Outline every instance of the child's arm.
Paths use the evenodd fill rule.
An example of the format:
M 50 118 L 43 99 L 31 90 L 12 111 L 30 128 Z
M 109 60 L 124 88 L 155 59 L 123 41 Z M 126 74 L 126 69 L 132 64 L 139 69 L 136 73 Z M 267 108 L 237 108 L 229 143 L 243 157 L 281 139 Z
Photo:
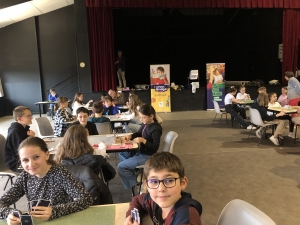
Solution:
M 140 195 L 134 197 L 131 202 L 130 202 L 128 211 L 126 213 L 126 217 L 127 219 L 130 215 L 131 217 L 131 209 L 132 211 L 135 207 L 138 210 L 141 220 L 148 212 L 146 208 L 143 203 L 144 202 L 149 200 L 146 200 L 147 196 L 144 195 L 148 195 L 144 193 Z
M 117 115 L 118 113 L 118 109 L 115 105 L 113 108 L 113 115 Z
M 236 103 L 240 103 L 242 101 L 240 100 L 239 100 L 234 97 L 232 97 L 232 102 Z

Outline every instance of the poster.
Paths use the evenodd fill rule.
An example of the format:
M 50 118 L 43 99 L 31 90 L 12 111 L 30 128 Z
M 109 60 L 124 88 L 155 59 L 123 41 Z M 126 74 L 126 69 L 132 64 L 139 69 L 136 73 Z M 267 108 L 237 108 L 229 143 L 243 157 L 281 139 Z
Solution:
M 170 89 L 170 65 L 168 64 L 165 64 L 161 65 L 150 65 L 150 75 L 151 97 L 151 104 L 157 113 L 158 112 L 171 112 L 171 108 Z
M 221 109 L 225 107 L 224 103 L 225 91 L 225 63 L 207 63 L 206 66 L 206 70 L 207 90 L 207 110 L 211 110 L 214 109 L 213 101 L 217 101 L 219 104 Z

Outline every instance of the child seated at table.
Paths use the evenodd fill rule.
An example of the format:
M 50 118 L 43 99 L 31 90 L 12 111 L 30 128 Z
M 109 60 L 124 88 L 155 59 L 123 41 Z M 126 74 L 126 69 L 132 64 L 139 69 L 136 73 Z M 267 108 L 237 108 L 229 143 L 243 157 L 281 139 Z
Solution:
M 55 89 L 54 90 L 53 88 L 49 90 L 48 101 L 53 102 L 57 101 L 57 100 L 59 96 L 56 92 Z M 50 116 L 52 120 L 53 118 L 54 114 L 55 116 L 55 111 L 57 110 L 55 106 L 55 104 L 50 104 L 49 108 L 50 110 Z
M 88 103 L 84 104 L 83 103 L 83 94 L 81 92 L 77 92 L 74 97 L 74 99 L 72 105 L 73 110 L 72 114 L 75 115 L 76 115 L 76 112 L 79 107 L 84 107 L 88 109 L 89 105 L 89 104 L 93 102 L 93 100 L 89 100 Z
M 89 117 L 88 121 L 90 122 L 97 123 L 110 122 L 110 119 L 102 115 L 104 114 L 102 114 L 104 111 L 103 104 L 100 102 L 95 102 L 93 105 L 93 111 L 94 115 L 93 117 Z
M 5 163 L 9 169 L 13 171 L 17 171 L 19 169 L 20 163 L 18 152 L 18 148 L 21 142 L 30 136 L 35 136 L 35 132 L 31 131 L 29 125 L 32 124 L 32 116 L 31 112 L 29 108 L 24 106 L 17 106 L 13 111 L 13 116 L 16 122 L 11 123 L 11 125 L 8 129 L 8 132 L 5 145 L 5 154 L 4 152 Z
M 285 116 L 281 116 L 277 117 L 277 119 L 284 120 L 288 120 L 289 122 L 289 132 L 288 137 L 294 138 L 294 132 L 293 134 L 294 128 L 294 123 L 292 121 L 292 117 L 289 115 L 283 115 Z M 281 105 L 276 101 L 277 99 L 277 94 L 274 92 L 268 93 L 269 101 L 268 107 L 281 107 Z M 276 113 L 268 111 L 268 115 L 271 115 L 276 114 Z
M 224 100 L 225 108 L 226 112 L 230 113 L 233 118 L 240 124 L 240 126 L 246 129 L 257 129 L 251 125 L 250 125 L 243 119 L 246 119 L 246 113 L 244 108 L 240 107 L 239 108 L 237 104 L 239 103 L 241 102 L 241 100 L 237 100 L 234 96 L 235 95 L 237 91 L 235 87 L 233 86 L 231 86 L 228 90 L 228 94 L 226 95 Z M 236 104 L 232 104 L 234 103 L 238 103 Z
M 282 120 L 278 119 L 278 117 L 286 115 L 285 111 L 284 113 L 283 111 L 277 114 L 272 115 L 268 115 L 267 110 L 269 102 L 269 99 L 267 94 L 263 92 L 258 95 L 257 102 L 254 103 L 252 107 L 258 110 L 261 116 L 262 120 L 272 124 L 277 124 L 276 131 L 275 129 L 274 135 L 273 135 L 269 138 L 273 143 L 275 145 L 279 145 L 278 137 L 279 138 L 283 139 L 283 134 L 285 126 L 285 124 L 284 120 Z M 263 126 L 256 131 L 256 135 L 258 138 L 262 138 L 263 130 Z
M 76 117 L 69 113 L 66 109 L 68 106 L 68 98 L 64 97 L 65 96 L 60 96 L 57 100 L 58 107 L 59 107 L 56 113 L 54 125 L 54 135 L 61 137 L 63 137 L 66 131 L 71 124 L 70 122 L 75 121 Z
M 106 115 L 116 115 L 118 114 L 118 110 L 117 107 L 112 105 L 112 98 L 109 96 L 105 96 L 103 100 L 104 100 L 104 107 L 103 105 L 104 110 L 103 114 Z
M 72 124 L 75 125 L 79 124 L 85 128 L 88 133 L 88 135 L 97 135 L 99 134 L 97 129 L 95 123 L 88 121 L 89 117 L 89 110 L 84 107 L 79 107 L 76 112 L 77 116 L 77 121 Z
M 10 189 L 0 197 L 0 214 L 6 219 L 8 224 L 20 224 L 20 218 L 15 217 L 12 213 L 14 211 L 18 211 L 22 214 L 20 210 L 9 207 L 25 195 L 28 201 L 43 199 L 51 201 L 50 206 L 34 206 L 29 213 L 32 217 L 42 220 L 51 220 L 66 215 L 86 209 L 92 204 L 93 200 L 89 193 L 84 188 L 63 166 L 59 166 L 51 158 L 46 143 L 41 139 L 37 137 L 29 137 L 20 144 L 18 151 L 19 157 L 24 171 L 22 171 Z
M 120 162 L 118 165 L 118 172 L 121 180 L 126 190 L 127 189 L 131 188 L 137 183 L 135 171 L 136 166 L 143 165 L 148 158 L 155 153 L 156 153 L 159 147 L 161 135 L 162 135 L 162 127 L 158 124 L 155 116 L 156 114 L 154 109 L 151 105 L 145 104 L 140 107 L 139 111 L 139 115 L 141 119 L 142 124 L 139 131 L 125 137 L 125 141 L 129 140 L 133 140 L 139 144 L 139 150 L 136 152 L 123 152 L 119 153 L 120 158 Z
M 91 145 L 88 140 L 87 133 L 83 126 L 79 125 L 72 125 L 67 131 L 63 139 L 63 140 L 58 148 L 57 153 L 54 158 L 57 162 L 63 165 L 84 165 L 90 167 L 94 172 L 94 173 L 103 177 L 103 181 L 100 185 L 100 200 L 101 204 L 113 204 L 112 196 L 108 187 L 104 182 L 107 182 L 115 177 L 116 173 L 115 169 L 106 161 L 102 155 L 94 155 L 94 149 Z
M 251 99 L 249 94 L 246 93 L 246 87 L 242 85 L 241 87 L 240 85 L 239 91 L 241 91 L 237 94 L 237 98 L 235 99 L 242 100 L 247 99 Z
M 282 93 L 279 97 L 277 101 L 279 102 L 282 107 L 284 107 L 286 104 L 287 106 L 289 101 L 287 97 L 287 91 L 288 93 L 287 88 L 287 86 L 283 87 L 282 86 L 281 93 Z
M 163 224 L 168 225 L 172 224 L 177 225 L 186 224 L 201 225 L 202 206 L 200 202 L 192 198 L 191 194 L 184 191 L 188 183 L 187 177 L 185 175 L 184 168 L 179 158 L 173 154 L 168 152 L 160 152 L 153 155 L 146 161 L 144 169 L 144 176 L 146 180 L 144 182 L 147 187 L 148 193 L 144 193 L 133 198 L 130 204 L 129 209 L 126 213 L 126 219 L 123 225 L 137 225 L 137 222 L 132 223 L 131 209 L 132 211 L 135 207 L 138 211 L 141 219 L 144 215 L 149 214 L 154 224 Z

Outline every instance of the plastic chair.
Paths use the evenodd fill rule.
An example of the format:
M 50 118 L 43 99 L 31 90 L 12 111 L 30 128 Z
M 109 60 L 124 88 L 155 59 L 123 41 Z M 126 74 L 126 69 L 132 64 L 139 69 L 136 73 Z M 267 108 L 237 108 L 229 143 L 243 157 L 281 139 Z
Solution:
M 104 134 L 109 134 L 111 133 L 111 129 L 110 122 L 105 122 L 101 123 L 95 123 L 97 130 L 99 134 L 99 135 Z
M 40 138 L 51 137 L 55 136 L 54 135 L 53 128 L 48 118 L 44 117 L 37 117 L 36 119 L 35 117 L 36 126 L 37 124 L 38 135 Z
M 169 131 L 165 136 L 162 148 L 162 152 L 168 152 L 172 153 L 173 151 L 174 143 L 178 135 L 177 133 L 173 131 Z M 140 175 L 140 180 L 137 185 L 138 187 L 139 185 L 139 194 L 141 191 L 141 187 L 143 179 L 143 175 L 144 165 L 141 165 L 136 167 L 137 171 L 136 173 L 139 177 Z M 135 191 L 133 186 L 132 189 L 132 195 L 135 196 Z
M 212 125 L 213 125 L 218 114 L 221 115 L 219 120 L 218 127 L 219 127 L 222 117 L 224 114 L 226 117 L 226 121 L 228 125 L 227 112 L 225 110 L 221 110 L 217 101 L 213 101 L 214 107 L 216 114 L 212 123 Z
M 4 176 L 8 177 L 7 181 L 3 190 L 5 191 L 6 188 L 9 181 L 10 181 L 11 185 L 13 185 L 13 178 L 17 176 L 18 176 L 19 173 L 16 173 L 12 171 L 6 166 L 4 158 L 5 158 L 5 144 L 6 140 L 4 136 L 0 134 L 0 154 L 1 152 L 0 159 L 0 176 Z M 14 208 L 16 208 L 15 203 L 14 204 Z
M 262 138 L 266 133 L 267 126 L 268 127 L 273 127 L 273 129 L 276 125 L 277 124 L 272 124 L 264 123 L 258 110 L 253 108 L 249 108 L 249 112 L 250 122 L 255 125 L 261 127 L 263 127 L 263 131 L 260 139 L 259 140 L 258 147 L 260 143 Z M 248 140 L 252 130 L 252 126 L 248 136 Z
M 254 206 L 246 202 L 239 199 L 236 199 L 231 201 L 225 206 L 220 215 L 217 225 L 276 225 L 276 223 L 268 216 L 263 212 Z
M 168 152 L 172 153 L 173 151 L 174 143 L 176 139 L 178 136 L 178 134 L 177 133 L 173 131 L 169 131 L 165 136 L 162 148 L 162 152 Z

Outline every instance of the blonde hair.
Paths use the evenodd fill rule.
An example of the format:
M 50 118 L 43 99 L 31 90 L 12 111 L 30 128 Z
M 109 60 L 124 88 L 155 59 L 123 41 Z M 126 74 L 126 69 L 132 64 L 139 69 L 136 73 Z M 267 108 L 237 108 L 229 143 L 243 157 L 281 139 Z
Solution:
M 260 93 L 259 94 L 257 99 L 257 103 L 259 104 L 259 106 L 267 107 L 269 103 L 269 99 L 267 94 L 264 92 Z

